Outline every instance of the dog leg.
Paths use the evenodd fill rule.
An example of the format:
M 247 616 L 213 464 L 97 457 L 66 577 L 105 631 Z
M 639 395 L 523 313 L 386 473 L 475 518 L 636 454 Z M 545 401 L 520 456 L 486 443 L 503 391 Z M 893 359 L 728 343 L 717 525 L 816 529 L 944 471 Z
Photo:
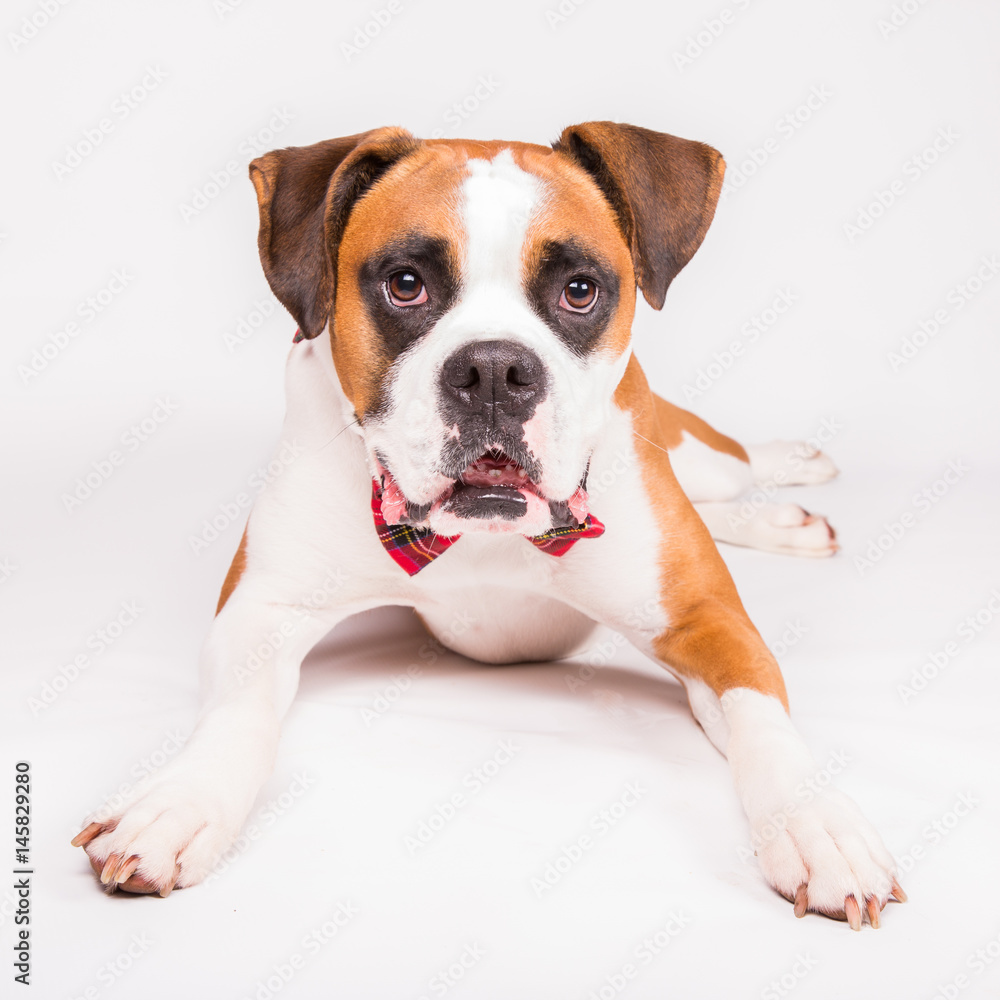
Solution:
M 838 469 L 826 454 L 804 441 L 787 441 L 777 440 L 765 444 L 747 445 L 746 449 L 755 482 L 759 484 L 792 485 L 816 485 L 829 481 L 838 474 Z
M 327 609 L 318 611 L 250 575 L 232 587 L 239 554 L 223 591 L 222 607 L 208 635 L 201 657 L 202 707 L 193 734 L 177 757 L 135 788 L 123 806 L 113 813 L 98 811 L 72 843 L 85 848 L 94 871 L 111 890 L 168 895 L 173 888 L 191 886 L 201 881 L 239 832 L 259 790 L 274 766 L 280 725 L 296 691 L 301 660 L 343 615 Z M 313 593 L 311 585 L 301 592 Z
M 720 433 L 695 415 L 653 394 L 654 415 L 657 432 L 668 450 L 673 472 L 685 493 L 693 502 L 724 502 L 738 498 L 754 486 L 754 475 L 746 450 L 736 441 Z
M 752 495 L 749 500 L 712 503 L 695 503 L 694 506 L 715 540 L 781 554 L 816 557 L 833 555 L 838 549 L 835 532 L 825 517 L 812 514 L 795 504 L 779 504 L 768 502 L 755 506 Z
M 641 371 L 629 369 L 617 397 L 632 415 L 636 454 L 655 510 L 664 526 L 658 553 L 659 603 L 667 626 L 653 636 L 632 630 L 630 636 L 684 682 L 693 712 L 714 744 L 728 757 L 734 783 L 749 820 L 752 846 L 767 882 L 793 903 L 799 917 L 809 909 L 845 920 L 857 931 L 865 917 L 876 928 L 888 897 L 905 898 L 895 879 L 895 863 L 875 831 L 852 801 L 818 777 L 821 771 L 788 717 L 785 687 L 778 665 L 747 616 L 731 578 L 705 526 L 679 486 L 666 452 L 664 437 L 649 406 L 649 390 Z
M 896 864 L 878 834 L 851 799 L 829 785 L 830 774 L 818 765 L 789 719 L 783 698 L 752 686 L 725 687 L 720 695 L 704 679 L 682 676 L 693 713 L 708 736 L 729 761 L 735 785 L 749 819 L 751 835 L 744 853 L 754 853 L 767 882 L 793 904 L 796 917 L 811 910 L 846 922 L 857 931 L 865 919 L 875 928 L 880 927 L 880 914 L 890 897 L 904 903 L 907 897 L 896 880 Z
M 658 433 L 666 443 L 673 473 L 715 540 L 782 554 L 809 556 L 829 556 L 838 550 L 835 532 L 824 517 L 813 514 L 794 504 L 756 503 L 755 483 L 776 489 L 780 486 L 822 483 L 838 473 L 830 458 L 805 443 L 777 441 L 764 445 L 744 446 L 720 433 L 694 415 L 654 395 L 654 411 Z
M 857 931 L 866 915 L 874 928 L 890 895 L 906 899 L 895 880 L 896 865 L 879 836 L 851 799 L 832 788 L 788 717 L 785 687 L 777 664 L 746 615 L 728 573 L 711 561 L 720 557 L 699 523 L 693 526 L 705 536 L 697 542 L 700 579 L 689 584 L 670 579 L 661 599 L 670 626 L 651 643 L 656 657 L 683 680 L 693 713 L 715 745 L 729 760 L 734 783 L 750 823 L 750 846 L 768 883 L 795 905 L 796 916 L 811 910 L 846 921 Z

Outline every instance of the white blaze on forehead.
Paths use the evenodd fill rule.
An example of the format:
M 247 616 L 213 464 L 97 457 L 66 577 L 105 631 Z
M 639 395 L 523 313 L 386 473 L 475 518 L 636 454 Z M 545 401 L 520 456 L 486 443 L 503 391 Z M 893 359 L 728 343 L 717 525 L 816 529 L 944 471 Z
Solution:
M 446 445 L 460 433 L 453 416 L 443 414 L 439 389 L 442 366 L 454 352 L 476 341 L 502 339 L 525 345 L 537 355 L 547 375 L 548 389 L 525 428 L 526 442 L 543 469 L 539 485 L 547 498 L 559 501 L 574 497 L 590 455 L 613 409 L 612 396 L 628 360 L 629 350 L 612 359 L 598 354 L 580 357 L 550 329 L 529 302 L 524 289 L 524 252 L 531 227 L 550 194 L 545 181 L 516 165 L 511 150 L 503 150 L 491 160 L 469 158 L 458 210 L 464 233 L 460 299 L 438 320 L 433 329 L 400 356 L 389 370 L 389 412 L 382 418 L 366 420 L 365 435 L 371 451 L 381 454 L 407 500 L 420 504 L 434 501 L 448 484 L 439 470 Z
M 464 280 L 467 288 L 495 284 L 521 286 L 521 255 L 531 217 L 542 201 L 544 193 L 542 181 L 516 165 L 509 150 L 504 150 L 491 161 L 472 159 L 468 161 L 469 174 L 463 184 L 464 201 L 463 214 L 467 237 Z

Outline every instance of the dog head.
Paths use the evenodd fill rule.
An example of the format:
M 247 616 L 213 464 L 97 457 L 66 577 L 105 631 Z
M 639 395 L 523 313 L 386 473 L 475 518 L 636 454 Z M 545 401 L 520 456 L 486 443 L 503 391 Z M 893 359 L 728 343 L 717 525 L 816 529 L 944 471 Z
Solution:
M 260 208 L 259 251 L 269 285 L 309 339 L 329 328 L 336 371 L 362 429 L 373 471 L 382 481 L 383 517 L 452 535 L 474 531 L 511 531 L 531 536 L 587 518 L 586 477 L 589 459 L 613 405 L 613 395 L 627 365 L 637 286 L 652 306 L 661 308 L 669 284 L 698 248 L 711 220 L 722 182 L 723 158 L 711 147 L 629 125 L 592 121 L 568 128 L 551 148 L 521 143 L 418 139 L 394 127 L 265 154 L 249 166 Z

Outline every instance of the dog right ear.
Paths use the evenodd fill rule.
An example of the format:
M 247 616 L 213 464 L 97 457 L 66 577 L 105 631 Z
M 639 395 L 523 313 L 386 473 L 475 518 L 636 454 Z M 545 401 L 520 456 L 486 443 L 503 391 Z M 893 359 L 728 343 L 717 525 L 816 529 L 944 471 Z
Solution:
M 651 307 L 661 309 L 670 283 L 695 253 L 707 232 L 720 194 L 725 166 L 721 153 L 707 145 L 622 123 L 594 121 L 567 127 L 552 148 L 569 157 L 592 176 L 618 216 L 619 223 L 632 254 L 637 283 Z
M 272 151 L 252 161 L 248 170 L 257 194 L 260 219 L 258 246 L 263 269 L 273 293 L 295 319 L 303 337 L 311 339 L 321 333 L 332 314 L 335 291 L 337 249 L 353 205 L 391 166 L 420 146 L 416 138 L 401 128 L 382 128 L 350 136 L 328 140 L 304 147 L 293 147 Z

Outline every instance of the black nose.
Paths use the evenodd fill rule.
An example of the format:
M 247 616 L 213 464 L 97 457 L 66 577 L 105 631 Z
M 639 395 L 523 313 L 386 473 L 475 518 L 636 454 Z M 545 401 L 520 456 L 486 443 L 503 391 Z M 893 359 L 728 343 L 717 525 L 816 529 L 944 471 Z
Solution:
M 442 389 L 447 399 L 464 414 L 481 413 L 495 420 L 501 415 L 523 421 L 531 417 L 536 405 L 544 396 L 546 388 L 545 369 L 539 357 L 529 348 L 513 341 L 489 340 L 468 344 L 451 355 L 444 363 L 441 375 Z

